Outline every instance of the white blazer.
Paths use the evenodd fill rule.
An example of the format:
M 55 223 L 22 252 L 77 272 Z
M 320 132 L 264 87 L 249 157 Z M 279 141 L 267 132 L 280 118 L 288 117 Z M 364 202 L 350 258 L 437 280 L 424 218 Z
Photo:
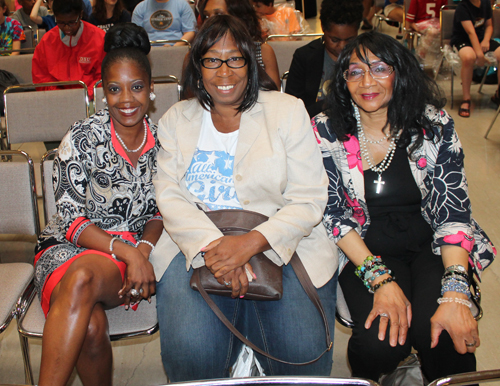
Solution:
M 266 252 L 267 256 L 278 265 L 287 264 L 296 250 L 315 286 L 319 288 L 332 278 L 338 267 L 337 247 L 328 237 L 321 220 L 327 201 L 328 180 L 307 112 L 302 101 L 289 95 L 271 91 L 261 91 L 257 102 L 252 109 L 242 114 L 233 172 L 236 193 L 242 207 L 268 216 L 269 220 L 255 228 L 266 238 L 272 249 Z M 203 108 L 196 99 L 178 102 L 159 120 L 158 136 L 161 146 L 158 156 L 157 176 L 154 181 L 158 207 L 164 219 L 164 230 L 151 259 L 158 281 L 180 249 L 186 257 L 186 269 L 199 267 L 205 264 L 199 250 L 212 241 L 221 237 L 221 233 L 197 205 L 208 210 L 204 204 L 187 190 L 185 176 L 197 146 L 202 124 Z

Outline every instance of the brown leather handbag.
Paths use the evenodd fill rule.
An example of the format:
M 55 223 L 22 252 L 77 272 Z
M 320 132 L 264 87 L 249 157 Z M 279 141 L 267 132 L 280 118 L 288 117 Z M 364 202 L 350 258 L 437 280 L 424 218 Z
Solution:
M 218 283 L 213 274 L 204 266 L 194 270 L 190 282 L 191 288 L 199 292 L 215 314 L 238 339 L 256 352 L 278 362 L 294 365 L 307 365 L 315 362 L 333 347 L 327 318 L 317 292 L 297 254 L 295 252 L 290 262 L 302 286 L 322 317 L 325 328 L 327 348 L 316 358 L 308 362 L 298 363 L 289 362 L 276 358 L 256 346 L 235 328 L 213 301 L 208 294 L 231 296 L 231 289 Z M 283 292 L 282 279 L 282 266 L 278 266 L 268 259 L 262 252 L 251 258 L 249 262 L 258 279 L 249 283 L 249 287 L 244 299 L 255 300 L 280 300 Z M 239 235 L 247 233 L 260 224 L 268 220 L 267 216 L 247 210 L 218 210 L 205 213 L 224 235 Z

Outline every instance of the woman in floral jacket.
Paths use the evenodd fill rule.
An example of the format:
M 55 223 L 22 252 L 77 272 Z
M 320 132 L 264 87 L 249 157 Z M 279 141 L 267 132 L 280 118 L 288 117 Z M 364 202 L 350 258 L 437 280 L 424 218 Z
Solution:
M 447 375 L 475 370 L 476 364 L 474 353 L 479 341 L 477 324 L 470 311 L 470 274 L 475 273 L 479 277 L 483 269 L 491 263 L 496 252 L 486 235 L 472 217 L 463 163 L 464 155 L 451 118 L 442 108 L 444 103 L 434 82 L 424 75 L 411 53 L 390 37 L 377 33 L 362 34 L 348 45 L 340 56 L 329 94 L 328 110 L 312 120 L 329 178 L 329 199 L 323 221 L 330 238 L 336 241 L 342 251 L 341 274 L 339 278 L 355 327 L 349 343 L 348 354 L 353 376 L 378 380 L 381 374 L 394 370 L 399 362 L 409 355 L 412 346 L 419 350 L 424 374 L 429 381 Z

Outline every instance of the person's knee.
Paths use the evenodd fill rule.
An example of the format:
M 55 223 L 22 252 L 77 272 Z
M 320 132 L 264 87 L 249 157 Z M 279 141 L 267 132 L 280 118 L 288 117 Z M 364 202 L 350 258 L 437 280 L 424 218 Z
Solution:
M 462 64 L 462 66 L 469 67 L 475 66 L 474 65 L 474 64 L 477 58 L 476 54 L 471 50 L 467 50 L 466 52 L 460 52 L 460 56 Z

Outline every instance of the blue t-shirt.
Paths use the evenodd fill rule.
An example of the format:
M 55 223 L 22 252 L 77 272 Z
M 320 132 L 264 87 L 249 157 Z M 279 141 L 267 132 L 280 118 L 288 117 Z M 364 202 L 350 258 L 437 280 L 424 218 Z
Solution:
M 132 17 L 132 22 L 144 28 L 148 34 L 150 40 L 175 40 L 179 39 L 187 32 L 195 31 L 196 25 L 196 20 L 193 12 L 188 3 L 184 0 L 170 0 L 166 3 L 160 3 L 155 0 L 144 0 L 135 7 Z

